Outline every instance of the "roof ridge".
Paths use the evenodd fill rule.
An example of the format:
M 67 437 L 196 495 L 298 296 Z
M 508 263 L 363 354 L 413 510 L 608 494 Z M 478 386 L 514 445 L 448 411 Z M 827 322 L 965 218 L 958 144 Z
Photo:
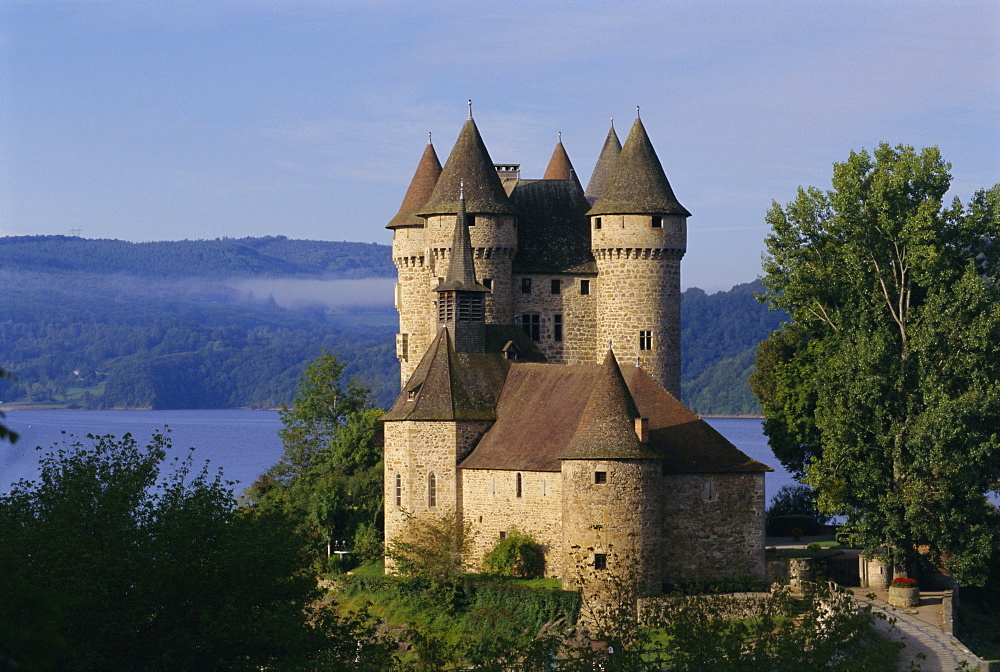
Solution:
M 608 181 L 599 198 L 587 215 L 618 214 L 670 214 L 686 216 L 691 215 L 679 202 L 675 196 L 642 122 L 637 116 Z

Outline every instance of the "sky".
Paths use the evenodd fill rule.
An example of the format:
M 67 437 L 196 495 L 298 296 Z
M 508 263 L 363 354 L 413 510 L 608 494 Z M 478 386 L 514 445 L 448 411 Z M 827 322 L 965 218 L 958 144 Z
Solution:
M 385 225 L 396 212 L 430 133 L 443 163 L 467 115 L 467 99 L 494 162 L 522 164 L 522 177 L 541 177 L 561 131 L 565 148 L 586 185 L 612 119 L 623 142 L 640 106 L 644 124 L 680 202 L 692 213 L 681 284 L 716 292 L 758 277 L 771 202 L 788 203 L 801 185 L 829 188 L 833 163 L 879 143 L 936 146 L 953 166 L 952 196 L 967 201 L 975 191 L 1000 181 L 1000 3 L 897 1 L 577 1 L 425 2 L 298 0 L 0 0 L 0 235 L 72 234 L 137 241 L 283 235 L 293 238 L 390 243 Z

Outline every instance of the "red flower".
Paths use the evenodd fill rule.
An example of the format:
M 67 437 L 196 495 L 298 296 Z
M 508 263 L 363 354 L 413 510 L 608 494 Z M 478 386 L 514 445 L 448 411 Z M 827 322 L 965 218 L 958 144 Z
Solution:
M 891 586 L 904 587 L 915 587 L 918 583 L 916 579 L 907 577 L 900 577 L 892 579 Z

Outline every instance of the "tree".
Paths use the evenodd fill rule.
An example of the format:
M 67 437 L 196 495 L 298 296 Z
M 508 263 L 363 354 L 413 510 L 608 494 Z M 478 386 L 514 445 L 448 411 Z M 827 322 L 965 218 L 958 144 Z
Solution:
M 297 396 L 291 408 L 283 407 L 281 413 L 284 452 L 280 462 L 266 471 L 246 492 L 247 502 L 265 510 L 278 509 L 297 519 L 301 528 L 314 539 L 313 550 L 318 557 L 329 556 L 331 543 L 336 540 L 351 541 L 356 561 L 371 561 L 381 556 L 383 495 L 382 482 L 382 427 L 379 421 L 382 411 L 373 408 L 369 391 L 353 379 L 344 384 L 342 380 L 346 365 L 336 355 L 325 352 L 309 365 L 299 383 Z
M 772 229 L 766 240 L 764 301 L 789 313 L 792 319 L 760 346 L 752 387 L 764 406 L 765 431 L 778 458 L 817 490 L 820 510 L 846 516 L 870 553 L 884 547 L 899 563 L 913 559 L 917 546 L 927 546 L 930 560 L 942 563 L 962 582 L 980 583 L 1000 539 L 985 494 L 1000 489 L 1000 290 L 997 271 L 1000 266 L 1000 185 L 977 193 L 966 208 L 956 199 L 948 209 L 941 204 L 952 178 L 937 149 L 881 145 L 870 155 L 864 150 L 833 166 L 833 190 L 800 189 L 796 199 L 783 207 L 775 203 L 766 218 Z
M 0 610 L 0 666 L 26 670 L 157 670 L 180 669 L 219 670 L 301 669 L 317 656 L 354 660 L 359 638 L 371 643 L 360 629 L 337 620 L 329 609 L 318 607 L 317 580 L 306 572 L 302 538 L 283 514 L 239 508 L 222 477 L 192 471 L 192 460 L 175 458 L 173 469 L 161 477 L 161 468 L 171 446 L 167 437 L 157 433 L 143 449 L 131 435 L 90 437 L 41 456 L 39 481 L 21 481 L 0 498 Z

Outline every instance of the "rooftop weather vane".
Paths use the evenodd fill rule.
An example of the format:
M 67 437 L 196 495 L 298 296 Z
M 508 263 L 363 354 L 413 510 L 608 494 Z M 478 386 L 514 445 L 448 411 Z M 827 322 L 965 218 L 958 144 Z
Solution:
M 472 120 L 472 101 L 470 98 L 468 101 L 468 106 L 469 110 L 468 115 L 468 119 Z

